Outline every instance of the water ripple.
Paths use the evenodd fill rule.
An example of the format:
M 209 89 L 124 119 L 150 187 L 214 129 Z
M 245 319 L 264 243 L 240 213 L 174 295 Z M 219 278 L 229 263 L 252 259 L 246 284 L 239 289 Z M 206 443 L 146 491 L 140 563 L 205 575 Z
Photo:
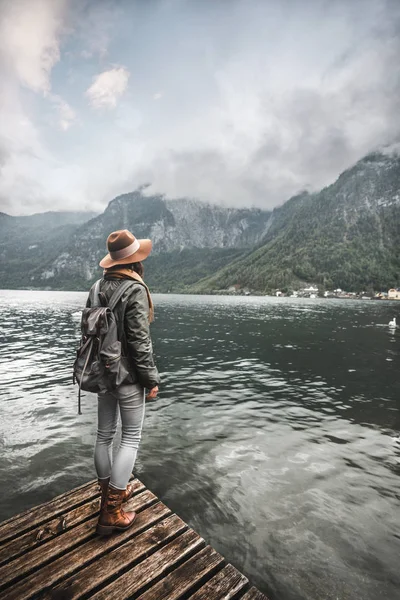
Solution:
M 400 448 L 399 386 L 398 371 L 400 337 L 381 325 L 391 320 L 393 309 L 389 304 L 288 299 L 207 297 L 161 295 L 155 297 L 157 319 L 154 328 L 154 344 L 163 383 L 159 401 L 147 404 L 147 415 L 137 471 L 146 484 L 274 599 L 374 599 L 377 594 L 394 600 L 400 588 L 397 563 L 400 550 L 399 500 Z M 4 383 L 1 389 L 0 473 L 4 491 L 0 503 L 1 519 L 94 477 L 92 455 L 96 418 L 96 398 L 88 393 L 83 398 L 83 416 L 77 417 L 76 388 L 72 385 L 71 370 L 79 334 L 79 314 L 87 296 L 78 292 L 0 292 L 2 355 L 0 374 Z

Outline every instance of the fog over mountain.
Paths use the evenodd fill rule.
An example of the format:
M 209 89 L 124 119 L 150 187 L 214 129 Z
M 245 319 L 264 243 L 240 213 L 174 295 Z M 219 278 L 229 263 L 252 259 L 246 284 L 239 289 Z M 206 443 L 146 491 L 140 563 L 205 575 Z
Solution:
M 149 182 L 148 194 L 164 193 L 169 197 L 190 197 L 230 206 L 257 206 L 268 211 L 302 189 L 317 190 L 333 181 L 340 173 L 372 150 L 396 143 L 400 138 L 400 2 L 388 0 L 251 0 L 200 2 L 192 0 L 157 0 L 150 2 L 114 0 L 0 0 L 0 210 L 14 215 L 55 210 L 103 211 L 110 198 Z

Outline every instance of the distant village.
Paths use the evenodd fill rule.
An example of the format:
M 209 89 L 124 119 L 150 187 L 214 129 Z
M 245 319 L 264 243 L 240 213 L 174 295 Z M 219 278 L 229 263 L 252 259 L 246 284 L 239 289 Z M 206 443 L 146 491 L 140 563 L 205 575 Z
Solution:
M 349 292 L 338 288 L 332 291 L 325 290 L 323 291 L 313 285 L 297 290 L 286 290 L 276 289 L 275 292 L 268 294 L 278 297 L 303 298 L 327 298 L 350 299 L 375 300 L 400 300 L 400 288 L 394 288 L 390 289 L 386 292 L 377 292 L 371 293 L 364 291 L 358 293 L 354 292 Z M 253 292 L 247 288 L 241 288 L 240 285 L 235 285 L 230 287 L 227 291 L 232 294 L 245 295 L 252 295 Z
M 400 300 L 400 288 L 395 289 L 395 288 L 388 290 L 388 292 L 379 292 L 371 294 L 365 291 L 362 291 L 358 293 L 354 292 L 349 292 L 338 288 L 332 291 L 326 290 L 321 293 L 318 287 L 311 286 L 303 289 L 284 294 L 281 290 L 276 290 L 275 295 L 278 297 L 288 296 L 294 298 L 298 297 L 301 298 L 314 298 L 321 297 L 328 298 L 351 299 L 358 299 L 369 300 L 373 299 L 378 300 Z

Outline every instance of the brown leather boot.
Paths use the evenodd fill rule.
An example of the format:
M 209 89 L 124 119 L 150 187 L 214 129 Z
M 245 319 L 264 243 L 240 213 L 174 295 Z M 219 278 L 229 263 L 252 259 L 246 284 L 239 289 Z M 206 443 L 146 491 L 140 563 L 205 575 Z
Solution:
M 100 512 L 103 508 L 104 504 L 109 484 L 110 478 L 105 479 L 98 479 L 98 484 L 100 488 L 101 493 Z M 134 494 L 134 488 L 133 484 L 129 483 L 128 482 L 122 502 L 123 503 L 127 502 Z
M 100 510 L 101 512 L 104 506 L 107 494 L 110 478 L 105 478 L 107 479 L 98 479 L 98 483 L 101 493 Z
M 126 493 L 126 490 L 118 490 L 109 485 L 105 501 L 102 509 L 100 513 L 99 519 L 96 530 L 99 535 L 109 535 L 116 531 L 122 531 L 128 529 L 132 524 L 136 516 L 136 512 L 127 512 L 126 514 L 122 508 L 123 499 Z
M 129 483 L 128 482 L 122 502 L 125 503 L 129 500 L 131 499 L 134 494 L 134 488 L 133 484 Z

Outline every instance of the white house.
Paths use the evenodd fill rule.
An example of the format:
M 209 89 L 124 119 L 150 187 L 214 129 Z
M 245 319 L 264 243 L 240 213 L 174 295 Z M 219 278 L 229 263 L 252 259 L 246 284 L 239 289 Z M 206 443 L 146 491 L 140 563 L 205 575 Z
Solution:
M 388 292 L 388 299 L 399 300 L 400 300 L 400 288 L 396 288 L 398 289 L 390 289 Z

